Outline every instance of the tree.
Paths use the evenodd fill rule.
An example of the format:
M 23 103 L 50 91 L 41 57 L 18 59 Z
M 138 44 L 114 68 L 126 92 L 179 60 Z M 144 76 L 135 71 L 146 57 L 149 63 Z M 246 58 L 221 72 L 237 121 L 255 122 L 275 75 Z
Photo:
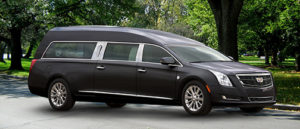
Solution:
M 231 56 L 236 60 L 238 60 L 237 36 L 237 30 L 238 18 L 243 5 L 243 0 L 208 0 L 208 2 L 211 8 L 214 15 L 217 29 L 218 37 L 218 49 L 226 55 Z
M 126 1 L 124 0 L 68 0 L 50 0 L 51 7 L 49 11 L 53 17 L 52 18 L 54 22 L 51 23 L 55 26 L 78 25 L 120 25 L 122 21 L 128 19 L 128 17 L 133 16 L 135 11 L 136 11 L 137 7 L 135 7 L 135 0 Z
M 9 41 L 10 39 L 11 45 L 11 55 L 12 53 L 11 61 L 11 65 L 9 69 L 14 70 L 23 70 L 23 68 L 21 64 L 22 51 L 21 40 L 22 34 L 22 30 L 23 30 L 30 25 L 40 19 L 39 13 L 40 14 L 44 12 L 40 11 L 40 10 L 43 5 L 44 5 L 42 0 L 38 1 L 32 0 L 17 1 L 11 0 L 5 0 L 7 1 L 2 1 L 0 4 L 0 10 L 1 16 L 0 14 L 1 23 L 0 21 L 1 29 L 3 29 L 4 30 L 6 34 L 10 36 Z
M 239 39 L 244 39 L 248 40 L 252 43 L 246 44 L 246 46 L 253 45 L 257 45 L 256 49 L 264 48 L 265 56 L 265 63 L 269 65 L 269 55 L 272 55 L 272 59 L 271 64 L 276 66 L 278 63 L 278 59 L 277 55 L 280 50 L 280 55 L 285 55 L 285 53 L 291 55 L 297 55 L 297 48 L 299 45 L 299 29 L 298 31 L 299 25 L 299 1 L 284 1 L 262 0 L 257 0 L 255 1 L 246 1 L 241 13 L 240 18 L 240 30 L 243 30 L 243 32 L 251 32 L 253 33 L 240 34 L 241 38 Z M 244 44 L 248 43 L 243 40 Z
M 187 16 L 185 17 L 185 21 L 193 30 L 199 41 L 215 49 L 219 48 L 218 47 L 218 36 L 215 21 L 214 16 L 211 10 L 207 1 L 208 0 L 186 0 L 185 3 L 187 10 Z
M 300 14 L 299 16 L 300 8 L 300 2 L 295 0 L 293 1 L 283 1 L 285 2 L 284 6 L 284 10 L 280 12 L 279 17 L 279 21 L 278 23 L 282 30 L 284 32 L 282 36 L 286 45 L 285 46 L 283 50 L 286 54 L 294 56 L 296 60 L 295 61 L 296 70 L 299 71 L 300 71 L 300 42 L 299 44 L 300 38 L 299 34 L 300 20 Z

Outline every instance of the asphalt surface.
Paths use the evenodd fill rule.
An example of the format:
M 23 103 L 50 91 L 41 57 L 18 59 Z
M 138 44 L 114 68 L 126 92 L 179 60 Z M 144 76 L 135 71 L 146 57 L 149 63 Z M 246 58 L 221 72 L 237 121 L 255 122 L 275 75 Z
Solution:
M 300 112 L 292 112 L 266 109 L 259 113 L 255 114 L 249 114 L 241 112 L 238 108 L 215 108 L 208 116 L 197 117 L 191 116 L 186 113 L 182 107 L 178 106 L 145 105 L 129 104 L 122 108 L 118 109 L 112 109 L 101 103 L 81 102 L 77 102 L 75 106 L 72 110 L 65 112 L 59 112 L 51 109 L 47 99 L 30 94 L 28 90 L 26 81 L 22 80 L 8 79 L 4 79 L 0 77 L 0 129 L 95 129 L 93 128 L 102 129 L 108 128 L 111 129 L 299 129 L 300 125 Z

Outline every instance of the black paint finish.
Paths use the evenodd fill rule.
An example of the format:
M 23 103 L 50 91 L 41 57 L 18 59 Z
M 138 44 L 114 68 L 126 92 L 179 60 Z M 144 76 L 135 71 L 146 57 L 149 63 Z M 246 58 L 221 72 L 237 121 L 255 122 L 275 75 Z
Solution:
M 64 27 L 55 28 L 47 33 L 40 45 L 35 56 L 36 62 L 29 75 L 28 84 L 31 93 L 47 97 L 47 90 L 51 81 L 57 78 L 61 78 L 67 81 L 76 100 L 89 101 L 98 101 L 102 102 L 109 101 L 114 101 L 138 103 L 147 103 L 180 105 L 180 98 L 183 86 L 190 81 L 196 80 L 208 86 L 211 92 L 210 95 L 213 105 L 246 106 L 262 106 L 271 105 L 276 102 L 276 97 L 275 86 L 263 89 L 257 88 L 243 87 L 238 79 L 235 75 L 241 73 L 270 73 L 267 71 L 259 68 L 236 62 L 215 62 L 193 63 L 185 62 L 179 58 L 169 49 L 164 45 L 171 44 L 192 44 L 203 45 L 202 43 L 177 35 L 165 32 L 143 29 L 115 27 L 90 26 Z M 170 66 L 162 64 L 131 61 L 88 60 L 42 59 L 42 55 L 52 41 L 109 41 L 129 43 L 143 43 L 154 44 L 163 47 L 179 60 L 182 66 Z M 213 70 L 221 72 L 227 75 L 231 81 L 234 87 L 226 87 L 219 84 L 216 78 L 209 70 Z M 273 96 L 275 100 L 266 102 L 250 102 L 247 97 L 264 97 L 267 96 Z M 78 91 L 95 91 L 116 93 L 120 93 L 119 95 L 113 94 L 102 94 L 84 93 Z M 222 95 L 233 98 L 240 100 L 226 100 L 222 99 Z M 99 66 L 104 68 L 97 68 Z

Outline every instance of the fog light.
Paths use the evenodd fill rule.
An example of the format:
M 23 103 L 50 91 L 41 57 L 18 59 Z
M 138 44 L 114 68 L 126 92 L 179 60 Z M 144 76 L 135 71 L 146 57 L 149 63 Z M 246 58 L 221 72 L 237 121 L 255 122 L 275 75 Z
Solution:
M 222 99 L 226 100 L 227 99 L 226 96 L 222 95 Z

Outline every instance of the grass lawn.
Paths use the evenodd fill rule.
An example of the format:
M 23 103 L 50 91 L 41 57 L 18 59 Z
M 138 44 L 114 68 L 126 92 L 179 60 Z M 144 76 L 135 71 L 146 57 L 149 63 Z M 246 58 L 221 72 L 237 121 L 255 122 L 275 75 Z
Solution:
M 280 67 L 271 67 L 264 64 L 264 60 L 253 56 L 243 56 L 241 57 L 240 58 L 240 62 L 259 67 L 261 67 L 268 70 L 272 72 L 277 90 L 277 95 L 278 103 L 282 103 L 295 104 L 300 105 L 300 72 L 296 72 L 294 67 L 294 63 L 295 59 L 288 59 L 283 62 L 283 63 L 279 64 Z M 22 59 L 22 65 L 24 69 L 24 71 L 19 71 L 15 70 L 11 71 L 12 70 L 6 70 L 8 69 L 10 65 L 10 61 L 6 59 L 6 64 L 0 62 L 0 74 L 5 73 L 10 75 L 23 76 L 28 76 L 28 74 L 31 62 L 32 59 Z
M 25 70 L 8 70 L 10 66 L 11 61 L 9 60 L 5 60 L 6 63 L 0 62 L 0 74 L 3 73 L 10 75 L 19 76 L 28 76 L 31 63 L 31 60 L 33 59 L 22 59 L 22 65 L 24 69 Z

